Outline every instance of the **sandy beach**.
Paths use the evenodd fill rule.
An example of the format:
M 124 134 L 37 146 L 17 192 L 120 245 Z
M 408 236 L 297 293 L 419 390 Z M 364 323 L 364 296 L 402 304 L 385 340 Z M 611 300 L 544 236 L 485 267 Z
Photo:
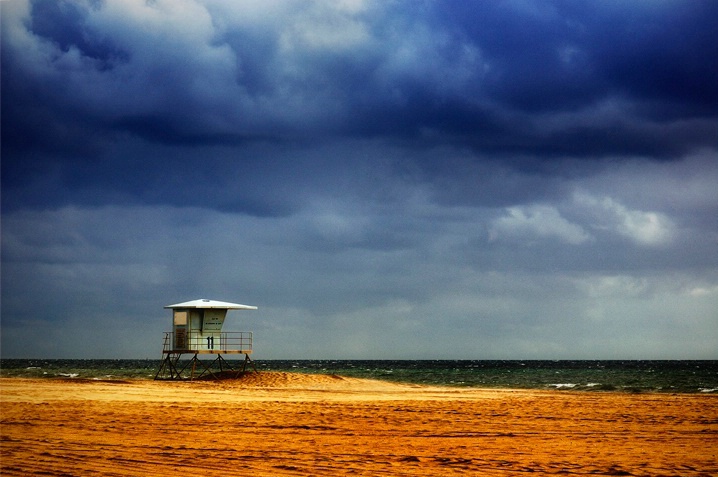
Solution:
M 631 394 L 559 391 L 458 389 L 396 384 L 335 376 L 263 372 L 234 381 L 188 382 L 62 380 L 1 378 L 0 476 L 53 476 L 110 475 L 114 476 L 345 475 L 419 476 L 470 475 L 555 475 L 718 476 L 718 394 Z

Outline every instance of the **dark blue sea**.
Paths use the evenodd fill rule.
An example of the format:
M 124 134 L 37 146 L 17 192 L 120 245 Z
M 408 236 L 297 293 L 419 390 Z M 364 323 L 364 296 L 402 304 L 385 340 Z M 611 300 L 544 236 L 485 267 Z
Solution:
M 282 360 L 255 360 L 257 370 L 331 374 L 406 383 L 462 387 L 547 389 L 567 391 L 612 392 L 714 393 L 718 393 L 718 360 L 704 361 L 606 360 L 598 361 L 576 360 L 543 361 L 539 360 Z M 0 363 L 0 377 L 51 378 L 107 379 L 153 379 L 160 365 L 160 360 L 128 360 L 2 359 Z

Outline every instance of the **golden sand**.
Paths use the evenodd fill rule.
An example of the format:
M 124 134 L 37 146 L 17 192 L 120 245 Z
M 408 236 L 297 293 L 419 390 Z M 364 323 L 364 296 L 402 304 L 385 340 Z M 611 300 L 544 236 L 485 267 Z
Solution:
M 497 476 L 556 475 L 718 476 L 718 395 L 633 394 L 518 390 L 484 390 L 413 386 L 333 376 L 264 372 L 233 381 L 185 382 L 0 379 L 0 476 L 96 476 L 261 476 L 348 475 L 413 476 L 478 475 Z

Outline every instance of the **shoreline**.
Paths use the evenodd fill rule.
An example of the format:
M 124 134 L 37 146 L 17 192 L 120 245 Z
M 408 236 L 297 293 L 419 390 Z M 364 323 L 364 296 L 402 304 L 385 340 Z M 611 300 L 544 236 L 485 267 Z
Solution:
M 443 386 L 454 388 L 523 389 L 641 393 L 718 393 L 718 360 L 662 360 L 560 360 L 556 361 L 484 360 L 260 360 L 255 362 L 259 372 L 284 372 L 310 374 L 332 374 L 391 382 Z M 159 363 L 152 360 L 113 360 L 101 359 L 79 360 L 5 360 L 0 361 L 0 377 L 51 378 L 69 377 L 92 379 L 133 379 L 152 380 L 158 372 Z
M 718 474 L 718 394 L 571 392 L 549 390 L 460 388 L 416 385 L 328 375 L 275 372 L 260 372 L 246 380 L 204 381 L 101 380 L 0 378 L 0 472 L 3 476 L 87 474 L 112 476 L 139 475 L 170 476 L 191 472 L 209 476 L 251 474 L 256 476 L 337 475 L 437 476 L 452 473 L 511 475 L 527 472 L 540 476 L 561 473 L 646 476 L 665 475 L 705 476 Z

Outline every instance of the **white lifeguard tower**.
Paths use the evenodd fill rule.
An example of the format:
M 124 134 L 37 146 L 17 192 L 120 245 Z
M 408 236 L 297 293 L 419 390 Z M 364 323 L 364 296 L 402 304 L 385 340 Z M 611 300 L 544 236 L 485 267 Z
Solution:
M 193 379 L 207 376 L 216 378 L 228 376 L 237 377 L 246 371 L 247 364 L 254 366 L 249 356 L 252 352 L 252 332 L 223 332 L 222 329 L 228 310 L 256 310 L 258 307 L 206 299 L 199 299 L 166 306 L 164 308 L 172 310 L 172 331 L 166 332 L 164 338 L 162 363 L 154 379 Z M 234 370 L 222 355 L 243 354 L 244 358 L 240 369 Z M 208 364 L 199 359 L 199 355 L 207 355 L 216 356 L 212 362 Z M 183 355 L 192 355 L 188 361 L 181 360 Z M 197 374 L 198 364 L 202 371 Z

